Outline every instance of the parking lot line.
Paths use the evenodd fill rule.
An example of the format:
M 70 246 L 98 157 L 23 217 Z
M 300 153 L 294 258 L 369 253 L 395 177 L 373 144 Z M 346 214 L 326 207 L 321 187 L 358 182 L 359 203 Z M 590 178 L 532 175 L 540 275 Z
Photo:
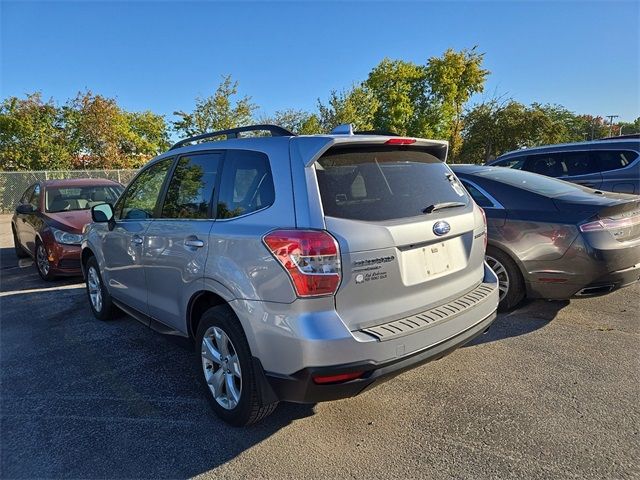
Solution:
M 5 292 L 0 292 L 0 297 L 4 297 L 9 296 L 25 294 L 45 292 L 63 290 L 67 290 L 85 288 L 85 283 L 79 283 L 75 284 L 61 286 L 42 288 L 21 290 Z

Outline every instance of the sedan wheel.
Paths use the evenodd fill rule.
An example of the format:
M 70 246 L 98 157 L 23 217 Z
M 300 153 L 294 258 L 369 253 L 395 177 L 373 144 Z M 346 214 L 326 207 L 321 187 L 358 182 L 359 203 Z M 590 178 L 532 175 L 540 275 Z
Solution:
M 486 255 L 485 259 L 490 268 L 494 271 L 498 279 L 499 297 L 501 303 L 505 298 L 509 292 L 510 282 L 509 276 L 507 271 L 504 265 L 499 261 L 495 258 L 489 255 Z
M 217 403 L 226 410 L 232 410 L 238 405 L 242 392 L 242 373 L 238 356 L 236 349 L 229 337 L 221 328 L 213 326 L 206 330 L 201 343 L 201 349 L 202 367 L 207 385 Z

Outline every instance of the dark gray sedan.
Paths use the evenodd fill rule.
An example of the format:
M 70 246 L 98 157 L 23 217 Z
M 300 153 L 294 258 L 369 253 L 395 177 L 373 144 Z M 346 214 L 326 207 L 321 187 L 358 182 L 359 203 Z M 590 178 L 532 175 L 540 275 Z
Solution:
M 465 165 L 453 165 L 452 169 L 477 203 L 485 210 L 488 222 L 487 262 L 494 270 L 500 281 L 500 306 L 502 310 L 513 308 L 524 298 L 566 299 L 575 296 L 601 295 L 636 282 L 640 279 L 640 196 L 595 190 L 533 173 L 500 167 Z

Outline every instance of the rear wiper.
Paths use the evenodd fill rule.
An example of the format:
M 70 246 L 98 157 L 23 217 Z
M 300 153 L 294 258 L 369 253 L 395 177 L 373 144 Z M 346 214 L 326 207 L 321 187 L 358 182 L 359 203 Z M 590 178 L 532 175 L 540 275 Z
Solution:
M 450 208 L 454 208 L 463 207 L 467 205 L 465 203 L 457 202 L 442 202 L 444 203 L 439 203 L 428 206 L 421 211 L 424 213 L 429 214 L 438 210 Z

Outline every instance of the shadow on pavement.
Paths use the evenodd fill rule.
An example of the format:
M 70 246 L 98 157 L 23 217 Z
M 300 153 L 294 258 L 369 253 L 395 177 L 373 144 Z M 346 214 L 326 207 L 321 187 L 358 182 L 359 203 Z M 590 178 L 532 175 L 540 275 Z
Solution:
M 40 278 L 38 274 L 31 258 L 21 259 L 17 258 L 13 247 L 0 248 L 0 292 L 12 292 L 40 288 L 52 288 L 80 283 L 84 282 L 81 276 L 71 277 L 60 277 L 51 281 L 45 281 Z
M 558 312 L 569 304 L 569 300 L 550 301 L 540 300 L 534 300 L 523 303 L 520 308 L 507 313 L 499 314 L 497 319 L 486 333 L 478 337 L 466 346 L 477 345 L 497 341 L 508 338 L 527 334 L 544 327 L 555 318 Z
M 209 405 L 201 379 L 199 360 L 193 352 L 128 317 L 100 323 L 90 313 L 84 291 L 79 289 L 18 294 L 2 298 L 2 319 L 0 323 L 0 372 L 3 388 L 0 394 L 2 445 L 0 456 L 0 478 L 185 478 L 206 472 L 229 461 L 298 419 L 314 414 L 313 406 L 285 405 L 257 425 L 242 429 L 230 427 L 216 418 Z

